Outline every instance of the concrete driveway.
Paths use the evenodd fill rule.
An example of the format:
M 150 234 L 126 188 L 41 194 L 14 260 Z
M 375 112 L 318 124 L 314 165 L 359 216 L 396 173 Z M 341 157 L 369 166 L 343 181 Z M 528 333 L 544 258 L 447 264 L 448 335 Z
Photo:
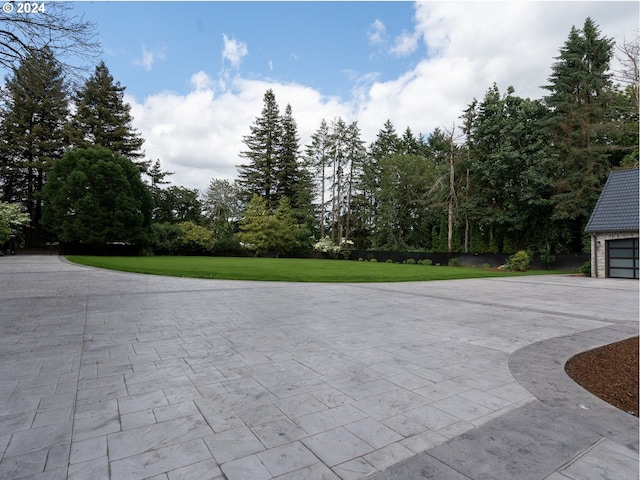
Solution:
M 555 276 L 385 284 L 304 284 L 183 279 L 114 272 L 74 265 L 56 256 L 0 256 L 0 479 L 296 479 L 459 479 L 638 480 L 638 420 L 583 391 L 563 373 L 563 363 L 574 353 L 638 334 L 638 281 Z

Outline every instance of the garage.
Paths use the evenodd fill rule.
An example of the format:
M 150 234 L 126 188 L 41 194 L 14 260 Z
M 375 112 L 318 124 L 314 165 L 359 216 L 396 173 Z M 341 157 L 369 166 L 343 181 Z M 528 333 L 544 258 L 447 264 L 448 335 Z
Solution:
M 639 169 L 631 169 L 614 171 L 610 173 L 585 230 L 591 237 L 591 277 L 602 278 L 639 279 L 639 254 L 639 202 Z
M 638 279 L 638 262 L 639 238 L 631 238 L 629 239 L 609 240 L 607 243 L 607 261 L 608 277 L 613 278 L 631 278 Z

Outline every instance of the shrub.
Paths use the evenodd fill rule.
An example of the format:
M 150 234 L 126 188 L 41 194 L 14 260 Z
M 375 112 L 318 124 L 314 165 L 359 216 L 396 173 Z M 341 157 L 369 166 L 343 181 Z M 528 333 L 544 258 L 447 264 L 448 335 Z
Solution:
M 388 259 L 387 258 L 386 263 L 393 263 L 393 260 L 392 259 Z
M 422 265 L 426 265 L 428 266 L 433 265 L 433 264 L 432 260 L 428 259 L 418 260 L 418 264 Z
M 491 265 L 488 263 L 484 263 L 482 266 L 483 269 L 487 269 L 491 268 Z
M 377 263 L 377 259 L 376 258 L 372 258 L 371 257 L 370 262 Z
M 358 260 L 359 262 L 363 262 L 365 260 L 361 257 L 359 257 Z
M 547 266 L 547 268 L 551 268 L 551 265 L 555 262 L 556 258 L 550 251 L 545 249 L 545 250 L 540 251 L 540 257 L 541 261 L 545 263 Z
M 192 254 L 209 254 L 213 248 L 215 243 L 215 239 L 212 231 L 206 228 L 189 221 L 177 224 L 180 234 L 177 239 L 178 247 L 181 250 L 185 253 Z
M 314 250 L 321 252 L 327 257 L 331 258 L 335 258 L 340 251 L 340 247 L 334 244 L 329 236 L 325 236 L 325 237 L 321 239 L 313 245 Z
M 531 262 L 531 257 L 529 253 L 523 250 L 521 250 L 509 257 L 507 264 L 507 269 L 513 271 L 525 271 L 529 270 Z
M 213 247 L 212 253 L 216 255 L 232 256 L 243 255 L 247 253 L 236 236 L 231 234 L 226 234 L 228 235 L 221 236 L 215 243 Z
M 586 276 L 591 276 L 591 262 L 589 261 L 587 261 L 580 267 L 579 272 L 582 274 Z
M 460 262 L 458 258 L 451 258 L 448 263 L 449 266 L 456 267 L 460 266 Z
M 416 260 L 412 258 L 407 259 L 404 263 L 409 264 L 416 264 Z

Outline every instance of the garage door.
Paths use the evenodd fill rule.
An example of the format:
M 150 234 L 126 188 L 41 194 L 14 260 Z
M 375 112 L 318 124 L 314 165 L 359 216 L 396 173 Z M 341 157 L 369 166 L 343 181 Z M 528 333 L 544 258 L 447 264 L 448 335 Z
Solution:
M 639 272 L 638 274 L 639 267 L 638 261 L 639 253 L 639 238 L 630 238 L 632 239 L 611 240 L 607 242 L 608 277 L 615 278 L 628 278 L 639 279 Z

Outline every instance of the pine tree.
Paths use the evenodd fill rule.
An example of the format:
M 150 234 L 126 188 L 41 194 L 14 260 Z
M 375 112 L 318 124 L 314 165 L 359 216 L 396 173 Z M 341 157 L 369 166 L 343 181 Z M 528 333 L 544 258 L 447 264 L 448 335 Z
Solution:
M 52 163 L 63 155 L 66 144 L 65 126 L 68 120 L 68 96 L 62 72 L 49 48 L 41 50 L 32 50 L 28 56 L 13 72 L 6 82 L 6 108 L 2 113 L 0 156 L 0 176 L 1 200 L 22 203 L 30 217 L 31 223 L 26 239 L 27 245 L 36 245 L 40 240 L 40 222 L 42 211 L 41 191 Z
M 145 155 L 141 150 L 144 140 L 132 126 L 133 119 L 130 113 L 131 106 L 123 101 L 125 88 L 116 82 L 103 61 L 95 69 L 94 73 L 76 93 L 75 100 L 76 112 L 72 120 L 72 142 L 75 146 L 83 148 L 99 145 L 133 160 L 137 163 L 141 171 L 146 171 L 149 166 L 148 162 L 138 161 Z
M 402 148 L 402 142 L 396 133 L 395 128 L 391 121 L 387 120 L 384 125 L 382 130 L 379 131 L 376 140 L 370 145 L 370 154 L 377 161 L 381 160 L 384 156 L 396 153 L 399 153 Z
M 288 104 L 281 119 L 282 123 L 282 145 L 281 152 L 276 164 L 276 196 L 278 200 L 284 197 L 288 199 L 296 217 L 302 222 L 312 222 L 312 213 L 311 201 L 312 189 L 310 176 L 301 161 L 300 156 L 299 138 L 297 132 L 297 125 L 292 113 L 292 107 Z
M 508 242 L 516 248 L 533 248 L 546 241 L 552 234 L 553 228 L 549 221 L 551 214 L 549 203 L 552 192 L 553 176 L 553 163 L 547 152 L 548 139 L 540 125 L 548 112 L 540 101 L 521 98 L 513 95 L 514 91 L 511 86 L 505 95 L 501 95 L 495 83 L 487 92 L 483 101 L 474 106 L 474 110 L 463 129 L 468 135 L 470 162 L 470 188 L 466 190 L 464 211 L 473 215 L 476 221 L 489 230 L 490 237 Z
M 591 18 L 587 18 L 582 30 L 573 27 L 553 67 L 548 86 L 543 87 L 551 93 L 544 99 L 551 111 L 548 126 L 558 163 L 558 175 L 556 183 L 556 193 L 553 199 L 555 219 L 573 224 L 574 236 L 578 239 L 598 197 L 610 167 L 606 152 L 606 132 L 609 128 L 606 121 L 606 115 L 612 96 L 612 84 L 609 68 L 613 53 L 614 40 L 601 36 L 598 27 Z
M 243 141 L 248 149 L 240 153 L 241 157 L 247 160 L 246 164 L 238 165 L 238 182 L 243 192 L 244 200 L 248 202 L 254 195 L 259 195 L 266 201 L 268 208 L 273 209 L 277 204 L 277 180 L 276 175 L 282 152 L 282 144 L 283 128 L 278 106 L 273 92 L 270 88 L 264 95 L 264 105 L 260 117 L 256 118 L 254 123 L 250 128 L 250 135 L 244 136 Z

